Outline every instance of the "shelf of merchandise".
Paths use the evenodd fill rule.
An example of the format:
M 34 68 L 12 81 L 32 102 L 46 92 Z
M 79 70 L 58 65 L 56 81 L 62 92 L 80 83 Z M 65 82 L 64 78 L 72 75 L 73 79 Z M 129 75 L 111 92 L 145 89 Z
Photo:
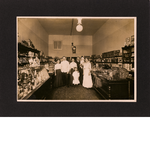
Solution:
M 132 56 L 132 52 L 133 53 L 135 52 L 131 50 L 134 48 L 134 44 L 133 46 L 128 46 L 122 47 L 122 62 L 126 64 L 132 64 L 133 69 L 134 67 L 134 60 L 132 63 L 131 58 L 134 58 L 134 56 Z M 127 57 L 125 57 L 125 54 L 129 54 L 129 56 Z M 124 60 L 128 60 L 128 62 L 127 62 Z M 127 53 L 125 52 L 123 51 L 127 51 Z

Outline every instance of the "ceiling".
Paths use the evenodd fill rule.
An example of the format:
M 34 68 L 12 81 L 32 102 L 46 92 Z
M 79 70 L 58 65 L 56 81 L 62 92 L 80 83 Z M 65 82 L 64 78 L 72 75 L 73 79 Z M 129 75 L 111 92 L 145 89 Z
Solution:
M 38 18 L 38 20 L 49 35 L 93 35 L 105 22 L 109 19 L 99 19 L 95 18 L 95 19 L 86 18 L 82 18 L 82 22 L 83 30 L 82 32 L 77 32 L 76 30 L 77 22 L 78 22 L 77 18 Z M 73 23 L 73 29 L 72 26 L 72 21 Z

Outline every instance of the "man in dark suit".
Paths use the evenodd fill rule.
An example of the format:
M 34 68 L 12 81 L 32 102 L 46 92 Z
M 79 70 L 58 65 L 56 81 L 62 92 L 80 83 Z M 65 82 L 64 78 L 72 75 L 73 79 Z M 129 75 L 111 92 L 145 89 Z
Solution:
M 79 80 L 81 85 L 82 85 L 83 79 L 83 70 L 80 65 L 80 58 L 78 56 L 76 61 L 77 65 L 77 68 L 80 74 Z

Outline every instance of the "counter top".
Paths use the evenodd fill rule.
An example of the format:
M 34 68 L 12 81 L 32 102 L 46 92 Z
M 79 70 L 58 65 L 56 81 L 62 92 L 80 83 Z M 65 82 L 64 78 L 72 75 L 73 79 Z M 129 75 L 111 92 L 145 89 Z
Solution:
M 24 97 L 20 99 L 17 100 L 26 100 L 36 91 L 47 81 L 50 77 L 48 78 L 44 81 L 38 85 L 37 86 L 37 87 L 30 92 Z

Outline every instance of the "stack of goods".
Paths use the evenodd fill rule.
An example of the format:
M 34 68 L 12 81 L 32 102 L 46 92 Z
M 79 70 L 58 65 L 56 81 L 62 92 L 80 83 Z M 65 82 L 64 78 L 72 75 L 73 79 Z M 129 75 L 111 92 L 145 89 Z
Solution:
M 28 46 L 34 49 L 35 47 L 30 39 L 28 39 Z
M 115 50 L 114 52 L 114 56 L 119 56 L 120 52 L 120 50 Z
M 91 58 L 94 59 L 96 58 L 96 55 L 91 55 Z
M 129 71 L 132 70 L 132 64 L 123 64 L 123 68 L 124 68 Z M 131 58 L 131 60 L 132 60 L 132 59 Z
M 29 51 L 28 53 L 28 57 L 34 57 L 34 52 Z
M 134 52 L 134 47 L 132 47 L 131 50 L 131 52 Z
M 111 62 L 117 63 L 118 62 L 118 58 L 117 57 L 113 57 L 112 59 L 111 57 Z
M 28 60 L 28 58 L 24 57 L 19 57 L 21 58 L 17 58 L 19 59 L 18 62 L 18 63 L 22 64 L 29 63 Z
M 112 67 L 111 71 L 112 69 L 112 80 L 116 80 L 125 79 L 129 76 L 129 71 L 128 73 L 127 69 L 124 68 Z
M 121 63 L 122 61 L 122 57 L 118 57 L 118 63 Z
M 115 50 L 113 51 L 102 53 L 102 58 L 105 58 L 109 60 L 109 61 L 107 62 L 112 62 L 110 60 L 112 60 L 107 58 L 117 57 L 121 56 L 120 50 Z
M 117 63 L 113 63 L 112 62 L 111 67 L 119 67 L 119 64 Z
M 112 67 L 111 70 L 111 75 L 110 73 L 112 80 L 119 80 L 120 79 L 119 74 L 119 68 L 117 67 Z
M 102 86 L 102 82 L 100 78 L 95 75 L 94 78 L 93 84 L 94 82 L 94 87 L 99 88 L 103 87 Z
M 54 58 L 50 57 L 52 56 L 47 56 L 47 62 L 55 62 Z
M 35 49 L 35 47 L 30 39 L 26 40 L 22 40 L 22 44 L 28 47 Z
M 101 58 L 97 58 L 96 61 L 97 62 L 101 62 Z
M 127 63 L 131 62 L 130 61 L 130 58 L 131 54 L 129 50 L 130 49 L 125 49 L 127 50 L 123 50 L 124 55 L 123 53 L 124 60 L 123 61 Z
M 125 46 L 134 46 L 134 35 L 132 35 L 132 36 L 125 39 Z
M 104 79 L 116 81 L 122 79 L 126 79 L 129 75 L 129 73 L 127 69 L 116 67 L 114 67 L 107 69 L 102 68 L 102 67 L 98 69 L 96 67 L 92 69 L 92 74 L 97 75 L 95 76 L 106 78 Z
M 126 79 L 129 75 L 129 71 L 128 73 L 127 69 L 123 68 L 120 68 L 119 71 L 119 75 L 120 79 Z
M 131 36 L 131 41 L 130 45 L 133 46 L 134 44 L 134 35 Z
M 130 37 L 128 37 L 127 39 L 126 37 L 125 45 L 128 46 L 130 45 Z
M 22 53 L 18 52 L 18 56 L 21 57 L 27 57 L 28 54 L 26 53 Z
M 28 42 L 24 40 L 22 40 L 22 44 L 25 46 L 28 46 Z
M 42 58 L 41 56 L 40 61 L 42 63 L 48 62 L 47 61 L 47 59 L 46 58 Z
M 42 63 L 46 63 L 48 61 L 46 55 L 45 57 L 44 52 L 41 51 L 40 54 L 40 62 Z
M 49 78 L 49 76 L 45 68 L 37 67 L 37 69 L 33 68 L 23 70 L 23 69 L 18 71 L 18 99 L 21 99 L 27 95 L 40 84 L 44 82 L 45 80 Z

